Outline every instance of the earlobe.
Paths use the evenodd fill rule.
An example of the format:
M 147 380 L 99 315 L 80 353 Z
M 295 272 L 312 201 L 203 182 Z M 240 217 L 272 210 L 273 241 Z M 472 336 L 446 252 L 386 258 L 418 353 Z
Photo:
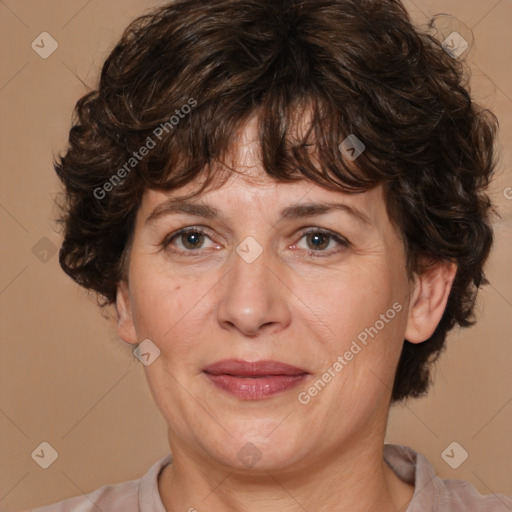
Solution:
M 124 342 L 135 345 L 138 343 L 134 325 L 127 281 L 123 280 L 118 283 L 116 300 L 117 322 L 117 329 L 118 335 Z
M 456 273 L 457 267 L 455 263 L 446 261 L 439 261 L 432 264 L 423 272 L 417 276 L 414 290 L 412 294 L 405 333 L 405 339 L 411 343 L 420 343 L 430 338 L 440 321 L 444 312 Z

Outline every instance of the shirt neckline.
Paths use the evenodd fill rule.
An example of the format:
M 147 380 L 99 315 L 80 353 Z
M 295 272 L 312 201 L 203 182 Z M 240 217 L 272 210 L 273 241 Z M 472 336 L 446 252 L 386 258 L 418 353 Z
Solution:
M 172 463 L 172 454 L 169 453 L 157 461 L 142 478 L 139 485 L 138 497 L 139 503 L 139 512 L 166 512 L 158 488 L 158 477 L 160 473 L 168 464 Z
M 436 480 L 437 474 L 427 459 L 422 455 L 418 453 L 411 448 L 406 446 L 390 444 L 384 444 L 384 460 L 400 479 L 414 486 L 414 494 L 405 512 L 428 512 L 438 510 L 435 506 L 437 493 Z

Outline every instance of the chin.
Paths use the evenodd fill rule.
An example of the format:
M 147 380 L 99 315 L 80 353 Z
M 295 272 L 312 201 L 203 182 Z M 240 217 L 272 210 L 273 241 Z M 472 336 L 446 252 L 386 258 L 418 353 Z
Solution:
M 247 471 L 253 474 L 260 472 L 269 472 L 288 469 L 292 467 L 304 456 L 307 449 L 304 444 L 304 436 L 297 432 L 293 432 L 284 429 L 278 433 L 276 427 L 276 423 L 272 422 L 274 431 L 265 429 L 265 434 L 247 431 L 219 440 L 212 440 L 212 444 L 205 447 L 212 457 L 222 464 L 239 472 Z M 213 444 L 216 448 L 211 450 Z

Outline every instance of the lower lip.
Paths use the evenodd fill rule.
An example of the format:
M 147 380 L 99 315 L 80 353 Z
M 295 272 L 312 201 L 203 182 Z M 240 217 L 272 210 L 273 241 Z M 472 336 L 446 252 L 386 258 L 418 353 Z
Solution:
M 246 378 L 233 376 L 224 374 L 220 375 L 213 375 L 206 373 L 206 376 L 217 386 L 241 399 L 252 400 L 264 399 L 278 393 L 292 389 L 302 383 L 307 376 L 307 374 L 288 376 L 283 375 L 275 376 L 269 376 L 254 378 Z

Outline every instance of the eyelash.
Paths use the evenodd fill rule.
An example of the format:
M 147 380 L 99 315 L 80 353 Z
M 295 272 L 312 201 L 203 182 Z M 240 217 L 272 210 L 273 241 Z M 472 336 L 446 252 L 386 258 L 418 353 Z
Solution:
M 316 234 L 320 234 L 326 236 L 335 241 L 345 249 L 351 245 L 347 239 L 328 230 L 321 228 L 311 228 L 302 232 L 299 241 L 307 235 Z M 165 238 L 161 245 L 162 249 L 169 250 L 169 247 L 174 240 L 180 236 L 190 233 L 195 233 L 207 236 L 209 238 L 207 230 L 201 227 L 196 227 L 192 226 L 181 229 Z M 340 249 L 334 251 L 331 249 L 330 251 L 322 250 L 319 251 L 307 250 L 308 255 L 315 257 L 325 257 L 340 252 Z M 179 254 L 191 256 L 197 255 L 203 251 L 202 249 L 188 250 L 181 250 L 171 249 L 172 252 Z

